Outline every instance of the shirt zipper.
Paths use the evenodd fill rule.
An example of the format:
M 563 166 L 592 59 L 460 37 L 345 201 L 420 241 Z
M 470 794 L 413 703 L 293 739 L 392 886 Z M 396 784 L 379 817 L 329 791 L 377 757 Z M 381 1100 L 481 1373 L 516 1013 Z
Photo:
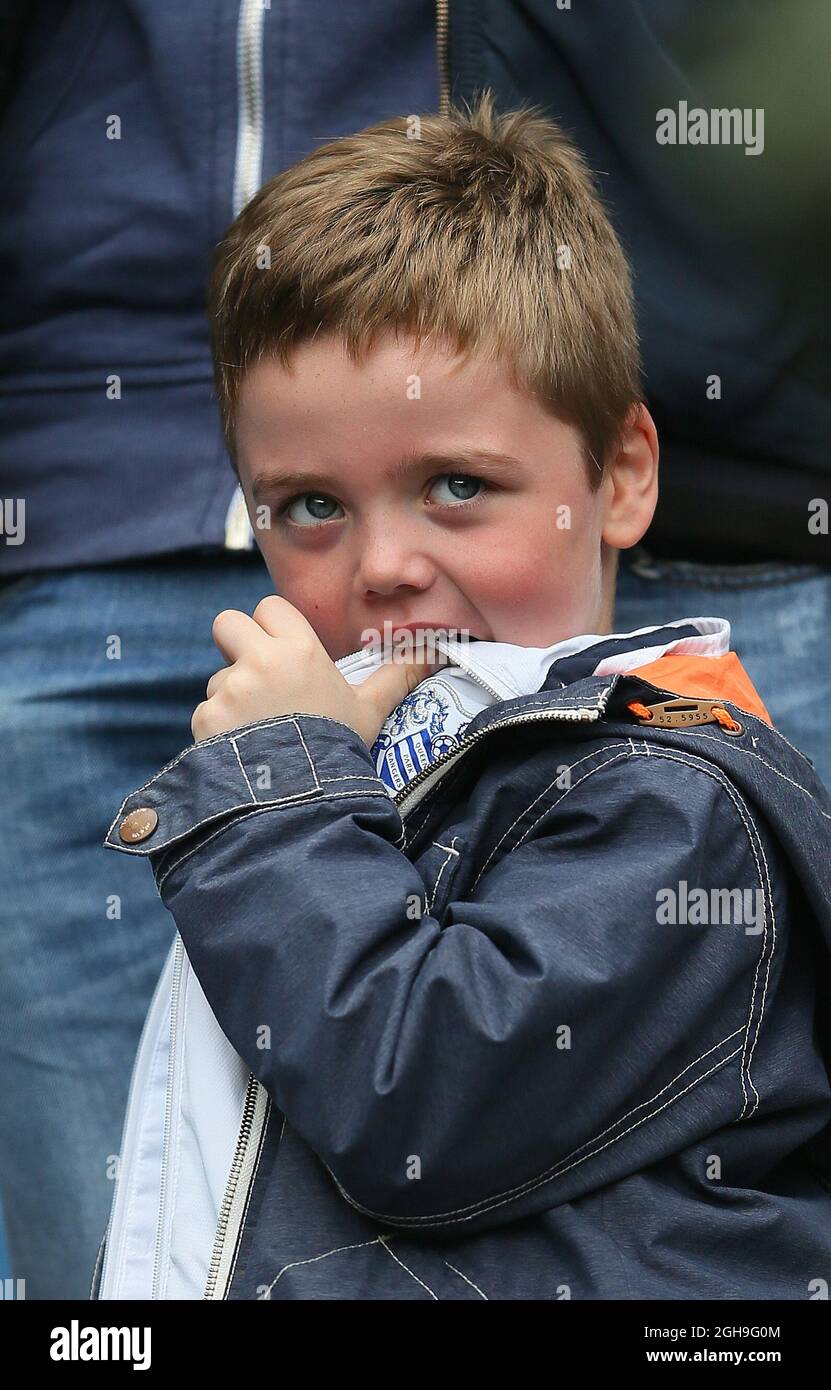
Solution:
M 237 36 L 237 64 L 239 92 L 237 142 L 233 194 L 233 216 L 237 216 L 255 194 L 260 185 L 263 144 L 263 92 L 262 37 L 265 9 L 262 0 L 241 0 Z
M 233 217 L 237 216 L 258 190 L 261 182 L 263 145 L 263 70 L 262 39 L 265 10 L 264 0 L 241 0 L 238 22 L 237 36 L 238 122 L 233 188 Z M 231 550 L 252 550 L 255 544 L 242 488 L 238 486 L 235 490 L 226 515 L 224 547 Z
M 439 652 L 447 657 L 451 663 L 457 665 L 462 671 L 479 684 L 497 701 L 503 701 L 512 695 L 506 694 L 505 690 L 498 691 L 487 681 L 481 673 L 461 660 L 456 649 L 450 646 L 444 639 L 437 637 L 436 642 L 436 647 Z
M 230 1272 L 230 1254 L 238 1243 L 255 1166 L 251 1159 L 252 1139 L 257 1140 L 253 1152 L 260 1148 L 268 1115 L 267 1093 L 252 1072 L 249 1080 L 235 1154 L 220 1213 L 204 1299 L 224 1299 L 227 1293 Z M 466 737 L 454 748 L 439 757 L 428 768 L 424 769 L 393 797 L 403 821 L 405 804 L 409 813 L 433 783 L 441 778 L 450 766 L 485 736 L 507 727 L 550 719 L 573 722 L 598 720 L 605 711 L 606 702 L 614 683 L 614 677 L 612 683 L 599 696 L 594 708 L 555 709 L 508 717 L 487 726 Z M 241 1192 L 240 1179 L 245 1168 L 248 1176 L 247 1186 Z M 413 802 L 413 792 L 416 787 L 422 788 Z M 219 1274 L 221 1266 L 226 1274 L 220 1283 Z M 230 1220 L 232 1209 L 237 1219 L 234 1223 Z

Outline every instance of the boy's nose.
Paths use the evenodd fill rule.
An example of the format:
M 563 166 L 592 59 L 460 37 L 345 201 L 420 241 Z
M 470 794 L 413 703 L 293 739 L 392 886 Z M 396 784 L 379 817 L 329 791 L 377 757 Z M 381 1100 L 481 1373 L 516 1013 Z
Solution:
M 376 594 L 390 595 L 402 589 L 408 589 L 414 592 L 423 592 L 433 583 L 436 572 L 436 565 L 422 552 L 401 543 L 400 539 L 387 537 L 383 542 L 369 545 L 362 550 L 359 565 L 359 573 L 365 596 Z

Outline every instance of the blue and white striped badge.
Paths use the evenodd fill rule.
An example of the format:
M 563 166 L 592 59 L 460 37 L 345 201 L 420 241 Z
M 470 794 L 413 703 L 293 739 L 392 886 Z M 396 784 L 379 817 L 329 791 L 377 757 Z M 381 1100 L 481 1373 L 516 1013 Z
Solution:
M 459 720 L 457 707 L 447 699 L 439 683 L 427 681 L 411 692 L 389 716 L 371 750 L 378 775 L 393 792 L 397 792 L 434 761 L 458 744 L 468 720 Z

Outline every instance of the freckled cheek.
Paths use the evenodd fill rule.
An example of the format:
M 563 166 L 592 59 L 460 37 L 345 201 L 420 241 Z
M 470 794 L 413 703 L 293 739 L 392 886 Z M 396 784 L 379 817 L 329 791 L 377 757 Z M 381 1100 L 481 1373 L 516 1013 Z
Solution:
M 344 626 L 344 604 L 348 589 L 347 581 L 338 582 L 337 571 L 323 561 L 318 567 L 308 557 L 298 563 L 286 563 L 285 557 L 269 566 L 275 582 L 275 591 L 295 606 L 309 622 L 325 645 L 338 638 Z

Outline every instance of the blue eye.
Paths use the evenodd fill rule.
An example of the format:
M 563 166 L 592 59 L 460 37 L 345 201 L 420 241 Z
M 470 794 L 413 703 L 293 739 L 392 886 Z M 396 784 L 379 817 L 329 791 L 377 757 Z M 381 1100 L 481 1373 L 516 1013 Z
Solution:
M 455 474 L 445 474 L 436 479 L 436 484 L 447 480 L 453 500 L 449 503 L 441 499 L 441 505 L 462 506 L 480 501 L 485 494 L 481 491 L 474 495 L 465 495 L 465 489 L 471 486 L 478 487 L 484 487 L 483 480 L 475 475 Z
M 280 518 L 287 518 L 287 524 L 304 529 L 319 529 L 332 520 L 341 519 L 344 515 L 339 503 L 327 493 L 307 492 L 293 497 L 279 509 Z M 446 484 L 450 490 L 450 501 L 440 497 L 437 504 L 446 509 L 460 510 L 474 506 L 483 501 L 489 489 L 484 480 L 476 476 L 459 473 L 440 475 L 432 482 L 430 492 L 438 484 Z M 471 496 L 471 488 L 477 490 Z
M 313 526 L 318 526 L 333 519 L 330 508 L 339 506 L 332 497 L 321 493 L 308 492 L 299 495 L 288 503 L 282 510 L 282 514 L 289 516 L 293 524 L 304 527 Z M 297 504 L 306 509 L 301 515 L 303 520 L 291 515 L 292 510 Z

